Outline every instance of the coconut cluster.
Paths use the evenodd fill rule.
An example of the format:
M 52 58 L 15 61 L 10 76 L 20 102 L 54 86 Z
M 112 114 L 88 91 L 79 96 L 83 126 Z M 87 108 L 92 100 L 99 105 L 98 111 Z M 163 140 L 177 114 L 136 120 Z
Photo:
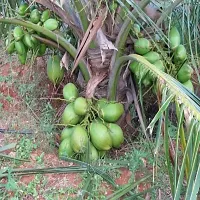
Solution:
M 168 48 L 167 50 L 168 54 L 170 54 L 171 59 L 173 64 L 173 66 L 169 66 L 169 64 L 164 62 L 162 58 L 163 58 L 163 55 L 166 55 L 164 49 L 161 49 L 162 55 L 159 53 L 153 50 L 153 46 L 151 41 L 145 38 L 139 38 L 135 41 L 134 46 L 134 52 L 142 56 L 148 61 L 162 71 L 168 73 L 174 77 L 187 88 L 193 92 L 194 91 L 193 86 L 191 80 L 191 78 L 193 71 L 192 67 L 188 64 L 186 48 L 181 44 L 181 38 L 179 32 L 176 27 L 172 27 L 169 32 L 169 41 L 170 53 Z M 131 71 L 135 76 L 139 83 L 143 84 L 145 87 L 149 87 L 153 85 L 156 86 L 156 77 L 149 71 L 147 69 L 143 64 L 138 61 L 133 61 L 129 66 L 129 67 Z
M 42 36 L 42 34 L 33 30 L 33 29 L 20 26 L 15 26 L 12 31 L 8 34 L 8 38 L 6 41 L 6 51 L 10 54 L 17 53 L 18 57 L 19 60 L 21 64 L 25 64 L 27 59 L 28 54 L 30 56 L 38 57 L 43 56 L 48 48 L 46 44 L 38 40 L 38 36 Z M 47 9 L 42 11 L 37 7 L 33 5 L 30 5 L 24 2 L 22 2 L 17 11 L 18 17 L 19 18 L 35 25 L 41 26 L 46 29 L 51 31 L 55 31 L 59 29 L 60 28 L 59 23 L 55 18 L 55 14 L 51 12 L 51 11 Z
M 119 148 L 124 140 L 124 135 L 122 130 L 120 126 L 116 123 L 121 116 L 124 112 L 124 108 L 122 104 L 118 102 L 112 102 L 105 99 L 101 99 L 97 100 L 93 99 L 88 99 L 80 96 L 77 88 L 73 83 L 69 83 L 64 86 L 63 91 L 63 95 L 67 103 L 61 117 L 61 124 L 66 127 L 61 131 L 61 142 L 59 148 L 59 156 L 61 159 L 65 157 L 69 157 L 77 159 L 84 161 L 94 161 L 102 157 L 112 148 Z

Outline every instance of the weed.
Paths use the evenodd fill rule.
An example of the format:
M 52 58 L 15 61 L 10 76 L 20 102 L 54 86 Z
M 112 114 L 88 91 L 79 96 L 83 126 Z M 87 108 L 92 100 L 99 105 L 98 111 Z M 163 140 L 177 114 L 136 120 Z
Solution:
M 34 92 L 36 85 L 35 83 L 31 83 L 29 84 L 19 84 L 18 87 L 19 94 L 23 97 L 23 101 L 24 100 L 26 104 L 30 105 L 32 104 L 33 106 L 33 95 L 35 94 L 35 90 Z M 34 103 L 35 105 L 35 102 Z
M 49 102 L 47 100 L 39 101 L 38 100 L 41 96 L 41 95 L 45 96 L 47 92 L 47 91 L 44 84 L 44 86 L 39 83 L 43 82 L 43 78 L 45 81 L 45 76 L 41 74 L 44 72 L 42 72 L 38 73 L 34 71 L 32 71 L 30 75 L 30 73 L 30 72 L 26 74 L 26 77 L 24 77 L 24 81 L 22 82 L 19 81 L 16 86 L 22 98 L 25 105 L 32 115 L 37 121 L 34 121 L 32 126 L 34 127 L 36 133 L 35 135 L 36 143 L 38 143 L 42 148 L 42 150 L 47 151 L 53 148 L 49 148 L 49 144 L 54 143 L 54 139 L 53 134 L 55 130 L 54 124 L 55 120 L 54 116 L 55 112 L 53 108 Z M 34 79 L 30 83 L 30 80 L 29 82 L 30 76 Z
M 53 121 L 54 123 L 54 116 L 55 112 L 53 108 L 49 102 L 47 102 L 44 106 L 44 107 L 41 112 L 42 113 L 40 119 L 41 119 L 40 121 L 40 125 L 41 131 L 45 133 L 49 133 L 49 134 L 53 132 L 54 128 Z
M 82 180 L 83 180 L 80 186 L 81 189 L 78 192 L 78 196 L 81 197 L 85 196 L 85 199 L 90 200 L 101 200 L 106 198 L 105 193 L 106 192 L 104 187 L 103 186 L 103 178 L 99 175 L 96 174 L 91 176 L 91 177 L 90 181 L 89 186 L 86 191 L 84 190 L 83 189 L 88 180 L 87 177 L 90 176 L 88 173 L 83 173 L 82 176 Z
M 22 183 L 18 185 L 18 189 L 15 192 L 13 196 L 15 196 L 12 198 L 19 199 L 23 199 L 29 197 L 33 197 L 31 198 L 37 199 L 39 198 L 39 194 L 40 190 L 38 190 L 38 186 L 42 184 L 40 183 L 44 180 L 43 175 L 39 174 L 38 174 L 36 175 L 35 175 L 34 179 L 27 184 L 28 185 L 22 184 Z M 42 192 L 42 188 L 40 188 L 41 190 Z
M 37 148 L 37 144 L 32 144 L 34 143 L 30 140 L 32 139 L 26 138 L 24 137 L 26 136 L 22 137 L 18 144 L 17 143 L 16 150 L 16 157 L 24 159 L 29 159 L 30 157 L 31 152 L 35 149 Z
M 45 152 L 41 153 L 41 155 L 36 157 L 37 164 L 38 164 L 42 165 L 44 161 L 44 153 Z
M 4 98 L 10 103 L 14 102 L 13 101 L 13 98 L 9 95 Z
M 9 76 L 0 76 L 0 82 L 6 83 L 10 83 L 13 82 L 13 76 L 11 75 L 7 75 Z
M 49 188 L 44 192 L 43 197 L 47 200 L 65 200 L 66 198 L 69 199 L 75 199 L 77 198 L 73 198 L 73 195 L 77 193 L 77 189 L 72 186 L 70 186 L 66 188 L 62 188 L 62 187 L 58 189 L 59 188 Z
M 32 197 L 36 197 L 38 196 L 37 187 L 41 182 L 42 176 L 43 175 L 38 174 L 37 176 L 36 174 L 34 180 L 30 182 L 27 186 L 25 191 L 24 192 L 25 195 L 29 195 L 27 194 L 34 196 Z

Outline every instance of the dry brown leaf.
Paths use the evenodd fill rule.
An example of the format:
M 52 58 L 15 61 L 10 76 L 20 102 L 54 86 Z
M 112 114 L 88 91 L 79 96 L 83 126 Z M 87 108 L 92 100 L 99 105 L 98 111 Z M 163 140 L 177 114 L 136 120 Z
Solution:
M 103 64 L 106 59 L 106 51 L 103 50 L 109 50 L 109 49 L 113 50 L 117 50 L 111 41 L 109 41 L 103 32 L 102 29 L 99 29 L 97 32 L 96 41 L 100 48 L 102 60 L 102 62 Z
M 67 52 L 66 51 L 61 60 L 61 63 L 62 61 L 61 66 L 62 66 L 66 68 L 66 70 L 69 70 L 69 56 Z
M 113 44 L 111 41 L 109 41 L 103 32 L 102 29 L 100 29 L 97 31 L 97 35 L 96 40 L 98 44 L 102 50 L 105 49 L 112 49 L 117 50 L 117 49 Z
M 76 68 L 77 67 L 80 60 L 85 54 L 90 44 L 95 37 L 97 32 L 102 25 L 106 15 L 106 12 L 101 12 L 105 14 L 103 15 L 101 15 L 96 18 L 95 18 L 91 21 L 85 34 L 78 50 L 77 53 L 76 57 L 74 61 L 74 66 L 72 70 L 72 74 Z
M 77 80 L 76 79 L 77 84 L 78 84 L 82 87 L 80 88 L 85 88 L 86 83 L 83 76 L 81 72 L 79 70 Z
M 107 73 L 101 73 L 103 74 L 96 75 L 91 78 L 88 82 L 86 92 L 86 97 L 88 98 L 92 98 L 95 92 L 95 90 L 98 84 L 104 80 L 107 75 Z
M 130 111 L 127 111 L 126 116 L 125 115 L 126 122 L 130 127 L 134 128 L 131 121 L 132 118 L 131 117 Z

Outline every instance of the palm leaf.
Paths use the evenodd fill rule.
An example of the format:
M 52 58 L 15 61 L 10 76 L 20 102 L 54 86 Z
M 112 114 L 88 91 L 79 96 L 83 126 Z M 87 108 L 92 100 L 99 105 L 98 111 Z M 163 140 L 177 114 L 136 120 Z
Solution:
M 115 98 L 117 85 L 122 66 L 123 63 L 129 60 L 133 61 L 134 60 L 139 62 L 143 64 L 145 69 L 155 76 L 162 89 L 162 95 L 168 95 L 165 101 L 163 101 L 161 106 L 158 112 L 152 120 L 148 127 L 153 130 L 155 123 L 160 119 L 163 123 L 164 128 L 163 130 L 159 128 L 157 135 L 163 131 L 164 139 L 165 150 L 167 165 L 168 173 L 169 173 L 172 192 L 174 199 L 180 199 L 182 194 L 181 193 L 183 186 L 183 181 L 186 180 L 188 184 L 186 188 L 188 199 L 199 189 L 199 184 L 193 181 L 194 177 L 199 177 L 199 159 L 197 159 L 196 155 L 199 148 L 200 139 L 199 136 L 200 114 L 200 100 L 195 94 L 191 92 L 187 89 L 179 82 L 169 75 L 161 71 L 151 64 L 143 57 L 135 54 L 130 54 L 132 55 L 120 57 L 117 61 L 114 69 L 111 73 L 109 85 L 109 97 L 111 100 Z M 171 163 L 171 159 L 169 153 L 170 151 L 170 143 L 171 137 L 168 130 L 169 122 L 168 108 L 172 102 L 172 100 L 175 101 L 178 124 L 178 127 L 176 140 L 175 159 L 175 163 Z M 192 118 L 190 119 L 186 118 L 188 126 L 185 127 L 184 111 L 188 110 Z M 178 155 L 179 151 L 179 146 L 181 146 L 181 150 L 183 158 L 181 162 L 177 160 L 181 156 Z M 192 192 L 192 188 L 194 188 L 195 192 Z M 181 104 L 181 110 L 179 107 Z M 178 170 L 180 167 L 180 171 Z

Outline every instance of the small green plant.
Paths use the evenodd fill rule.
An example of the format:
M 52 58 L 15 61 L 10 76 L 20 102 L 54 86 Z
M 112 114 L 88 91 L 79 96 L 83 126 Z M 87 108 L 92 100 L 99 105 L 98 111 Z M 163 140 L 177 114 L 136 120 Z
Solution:
M 12 82 L 13 80 L 13 79 L 12 75 L 7 75 L 9 76 L 0 76 L 0 83 L 2 82 L 9 83 L 7 82 Z
M 16 146 L 16 157 L 19 158 L 25 159 L 29 159 L 32 151 L 37 148 L 37 144 L 34 144 L 31 139 L 24 137 L 22 137 Z
M 85 173 L 82 175 L 83 179 L 82 186 L 79 190 L 78 193 L 78 197 L 83 198 L 85 197 L 85 199 L 90 200 L 102 200 L 106 198 L 105 194 L 106 192 L 105 188 L 103 186 L 103 178 L 100 176 L 96 174 L 92 175 L 87 173 Z M 90 187 L 85 187 L 88 186 Z
M 14 102 L 13 101 L 13 97 L 12 97 L 9 95 L 4 98 L 10 103 Z
M 43 108 L 41 112 L 40 121 L 40 127 L 41 131 L 45 133 L 52 134 L 54 130 L 55 126 L 54 127 L 55 119 L 54 120 L 55 111 L 54 109 L 49 102 L 44 102 L 43 104 Z
M 41 155 L 36 157 L 37 164 L 38 164 L 42 165 L 44 161 L 44 152 L 42 152 Z

